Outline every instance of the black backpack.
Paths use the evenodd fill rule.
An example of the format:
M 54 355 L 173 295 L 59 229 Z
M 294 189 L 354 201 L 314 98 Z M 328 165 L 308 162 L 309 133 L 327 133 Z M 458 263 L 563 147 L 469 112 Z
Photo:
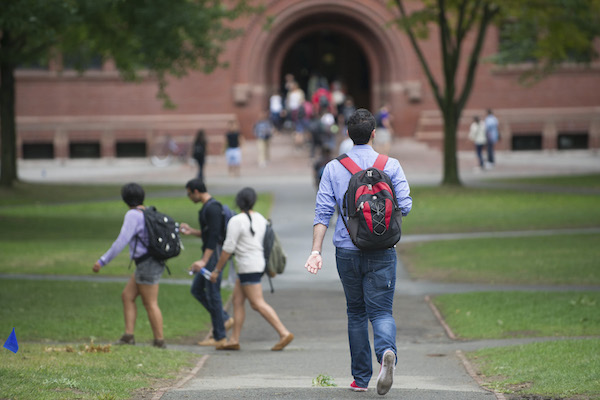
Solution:
M 402 213 L 399 207 L 391 179 L 383 170 L 388 159 L 385 155 L 379 155 L 373 167 L 363 170 L 351 159 L 344 154 L 336 158 L 352 175 L 342 203 L 342 219 L 355 246 L 362 250 L 375 250 L 391 248 L 400 240 L 401 232 Z
M 158 260 L 165 260 L 175 257 L 180 254 L 182 246 L 179 234 L 179 223 L 175 222 L 171 217 L 165 214 L 158 212 L 154 205 L 143 209 L 145 226 L 148 236 L 148 242 L 147 247 L 149 255 Z
M 219 242 L 222 244 L 223 243 L 225 238 L 226 238 L 227 229 L 227 225 L 229 221 L 232 217 L 236 215 L 236 212 L 234 211 L 229 207 L 225 204 L 221 204 L 222 206 L 223 225 L 223 229 L 221 234 L 219 238 Z

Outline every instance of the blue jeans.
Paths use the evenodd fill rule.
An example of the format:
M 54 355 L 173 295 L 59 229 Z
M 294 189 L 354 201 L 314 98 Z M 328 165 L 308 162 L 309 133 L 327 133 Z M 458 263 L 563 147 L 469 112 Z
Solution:
M 484 145 L 482 144 L 477 144 L 476 147 L 476 153 L 478 158 L 479 164 L 481 168 L 484 168 L 485 165 L 483 155 L 483 151 Z
M 494 150 L 495 142 L 490 140 L 488 140 L 486 146 L 487 144 L 487 158 L 489 163 L 493 164 L 495 163 Z
M 336 255 L 337 268 L 344 290 L 347 302 L 348 332 L 351 357 L 351 371 L 357 385 L 361 387 L 367 387 L 372 375 L 372 359 L 368 328 L 368 320 L 372 324 L 374 336 L 374 347 L 377 360 L 380 364 L 385 350 L 391 349 L 396 355 L 396 324 L 392 314 L 396 277 L 396 252 L 394 248 L 374 251 L 365 251 L 336 248 Z
M 230 317 L 223 308 L 220 290 L 222 273 L 219 276 L 216 283 L 212 283 L 204 278 L 201 273 L 196 273 L 191 286 L 191 294 L 203 305 L 210 315 L 213 328 L 213 338 L 218 341 L 226 337 L 226 331 L 223 323 Z M 206 266 L 209 271 L 214 271 L 216 265 L 218 260 L 218 255 L 221 249 L 216 249 Z

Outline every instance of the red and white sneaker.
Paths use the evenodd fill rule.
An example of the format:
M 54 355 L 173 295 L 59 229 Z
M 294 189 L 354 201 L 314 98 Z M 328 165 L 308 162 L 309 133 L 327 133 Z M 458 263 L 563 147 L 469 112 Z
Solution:
M 388 350 L 384 352 L 382 359 L 380 371 L 377 380 L 377 391 L 379 395 L 384 395 L 391 389 L 393 382 L 393 378 L 395 369 L 395 365 L 396 357 L 392 350 Z
M 368 390 L 368 388 L 364 387 L 360 387 L 355 383 L 357 382 L 353 381 L 350 386 L 350 389 L 354 391 L 355 392 L 367 392 Z

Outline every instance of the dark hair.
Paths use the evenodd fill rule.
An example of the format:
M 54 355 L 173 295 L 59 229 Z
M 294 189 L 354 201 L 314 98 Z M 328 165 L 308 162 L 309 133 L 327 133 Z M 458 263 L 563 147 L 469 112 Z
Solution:
M 246 212 L 252 209 L 257 199 L 257 195 L 254 189 L 250 187 L 245 187 L 237 193 L 235 201 L 237 205 L 241 210 L 241 211 Z
M 206 186 L 201 178 L 195 178 L 190 180 L 186 183 L 186 184 L 185 188 L 190 190 L 192 193 L 195 189 L 196 190 L 200 193 L 206 193 L 207 191 Z
M 197 132 L 195 140 L 195 143 L 205 145 L 206 143 L 206 138 L 205 131 L 202 129 L 201 129 L 197 131 Z
M 366 109 L 357 109 L 349 118 L 347 123 L 348 133 L 349 136 L 353 141 L 355 145 L 359 145 L 368 143 L 371 137 L 371 134 L 375 128 L 376 124 L 374 116 Z
M 129 183 L 122 186 L 121 191 L 121 196 L 123 200 L 127 205 L 131 207 L 135 207 L 143 204 L 145 196 L 145 193 L 143 189 L 139 184 L 135 183 Z
M 250 231 L 253 237 L 255 233 L 252 227 L 252 220 L 249 212 L 253 207 L 256 202 L 257 198 L 256 193 L 254 189 L 249 187 L 245 187 L 237 193 L 236 198 L 236 203 L 239 208 L 247 215 L 250 221 Z

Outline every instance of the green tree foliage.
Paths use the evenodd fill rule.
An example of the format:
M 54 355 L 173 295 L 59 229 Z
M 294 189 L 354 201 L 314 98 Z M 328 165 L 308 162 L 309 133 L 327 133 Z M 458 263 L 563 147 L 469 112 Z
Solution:
M 21 65 L 43 64 L 60 54 L 68 54 L 77 69 L 82 70 L 88 65 L 91 59 L 99 55 L 104 59 L 113 59 L 124 80 L 137 80 L 141 70 L 151 71 L 156 77 L 158 82 L 158 95 L 166 106 L 172 106 L 165 90 L 167 75 L 179 77 L 193 69 L 208 72 L 224 65 L 218 60 L 226 41 L 242 33 L 227 23 L 244 14 L 258 11 L 244 0 L 224 2 L 216 0 L 152 0 L 138 1 L 116 0 L 3 0 L 0 15 L 0 111 L 2 136 L 1 169 L 0 185 L 9 186 L 17 179 L 16 160 L 15 99 L 15 68 Z
M 390 0 L 389 5 L 399 10 L 401 16 L 396 21 L 398 26 L 406 32 L 421 64 L 444 120 L 444 165 L 443 184 L 460 185 L 456 150 L 458 125 L 462 112 L 471 93 L 486 34 L 492 24 L 503 25 L 502 34 L 503 43 L 492 61 L 501 64 L 530 61 L 531 68 L 523 77 L 536 80 L 544 77 L 565 61 L 588 62 L 597 56 L 593 51 L 593 40 L 600 35 L 600 0 L 423 0 L 419 3 L 400 0 Z M 439 39 L 442 70 L 440 75 L 431 68 L 421 49 L 421 41 L 429 38 L 432 28 L 436 29 Z M 467 46 L 465 41 L 472 39 L 474 44 Z

